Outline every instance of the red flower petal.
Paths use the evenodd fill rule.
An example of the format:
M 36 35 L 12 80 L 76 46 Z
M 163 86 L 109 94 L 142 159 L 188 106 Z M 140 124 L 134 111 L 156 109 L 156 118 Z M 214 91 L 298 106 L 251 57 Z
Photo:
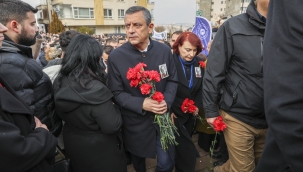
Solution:
M 153 87 L 149 84 L 142 84 L 140 87 L 141 93 L 144 95 L 148 95 L 150 92 L 152 88 Z
M 205 62 L 201 61 L 199 61 L 199 63 L 201 67 L 201 68 L 205 68 Z
M 161 92 L 155 92 L 152 97 L 152 99 L 158 101 L 160 103 L 162 100 L 163 102 L 164 96 Z

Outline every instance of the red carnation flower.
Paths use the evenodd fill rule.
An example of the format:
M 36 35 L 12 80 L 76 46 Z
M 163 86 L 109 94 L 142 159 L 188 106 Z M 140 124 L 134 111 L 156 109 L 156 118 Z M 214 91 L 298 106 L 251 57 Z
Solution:
M 197 107 L 194 105 L 194 101 L 187 98 L 183 101 L 183 102 L 181 106 L 181 109 L 183 113 L 188 113 L 186 112 L 193 113 L 195 112 Z
M 214 151 L 215 141 L 216 143 L 216 138 L 218 134 L 220 131 L 224 131 L 227 127 L 225 123 L 223 122 L 223 118 L 220 116 L 218 116 L 214 121 L 213 126 L 214 124 L 214 129 L 216 132 L 215 137 L 213 142 L 212 140 L 212 145 L 210 149 L 211 154 L 210 156 L 211 158 L 210 161 L 212 165 L 212 159 Z
M 160 80 L 160 73 L 159 75 L 158 71 L 152 70 L 149 72 L 149 78 L 152 82 L 153 81 L 159 82 Z
M 217 132 L 224 131 L 227 127 L 225 123 L 223 122 L 223 118 L 220 116 L 218 116 L 215 120 L 213 124 L 214 124 L 214 130 Z
M 135 70 L 139 72 L 144 70 L 144 67 L 148 66 L 147 65 L 143 63 L 138 63 L 134 68 Z
M 183 113 L 187 113 L 187 105 L 189 100 L 187 97 L 183 102 L 181 106 L 181 109 Z
M 128 80 L 135 79 L 136 79 L 137 75 L 137 73 L 133 68 L 129 68 L 129 70 L 127 72 L 126 76 Z
M 130 82 L 130 86 L 133 87 L 137 87 L 140 81 L 139 79 L 132 79 Z
M 223 121 L 223 120 L 222 116 L 218 116 L 217 118 L 219 121 Z
M 201 67 L 201 68 L 205 68 L 205 62 L 201 61 L 199 61 L 199 63 Z
M 152 88 L 153 87 L 149 84 L 142 84 L 140 87 L 141 93 L 144 95 L 148 95 L 150 92 Z
M 158 92 L 155 92 L 151 98 L 154 100 L 158 101 L 159 103 L 164 99 L 164 95 L 160 92 L 156 91 Z
M 192 105 L 188 106 L 188 112 L 190 113 L 194 113 L 196 111 L 197 107 L 195 105 Z

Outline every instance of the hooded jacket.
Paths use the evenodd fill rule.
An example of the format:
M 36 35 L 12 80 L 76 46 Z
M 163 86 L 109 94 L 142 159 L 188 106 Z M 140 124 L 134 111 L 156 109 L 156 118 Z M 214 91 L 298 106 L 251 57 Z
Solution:
M 52 119 L 50 119 L 50 105 L 52 101 L 52 84 L 49 78 L 46 74 L 42 72 L 42 68 L 32 57 L 32 51 L 30 47 L 21 45 L 15 43 L 9 38 L 5 35 L 5 39 L 2 46 L 0 50 L 0 74 L 8 83 L 14 90 L 18 96 L 29 108 L 32 114 L 40 119 L 42 123 L 46 124 L 52 133 L 60 133 L 61 129 L 61 120 L 57 120 L 52 123 Z
M 264 112 L 263 91 L 263 73 L 262 69 L 263 47 L 263 40 L 265 28 L 265 21 L 261 20 L 256 8 L 253 0 L 248 7 L 246 13 L 229 19 L 220 27 L 214 40 L 212 46 L 209 56 L 206 71 L 203 82 L 203 103 L 205 112 L 207 118 L 215 117 L 219 115 L 218 110 L 221 109 L 225 111 L 235 118 L 243 122 L 256 128 L 267 128 L 267 125 Z
M 62 76 L 60 73 L 54 82 L 54 94 L 56 109 L 59 115 L 65 122 L 63 133 L 64 144 L 67 155 L 71 161 L 72 171 L 76 172 L 87 171 L 92 172 L 107 171 L 126 172 L 126 159 L 124 153 L 122 141 L 120 134 L 120 129 L 122 125 L 122 119 L 119 109 L 111 102 L 112 95 L 109 89 L 104 84 L 97 80 L 90 80 L 84 88 L 73 76 Z

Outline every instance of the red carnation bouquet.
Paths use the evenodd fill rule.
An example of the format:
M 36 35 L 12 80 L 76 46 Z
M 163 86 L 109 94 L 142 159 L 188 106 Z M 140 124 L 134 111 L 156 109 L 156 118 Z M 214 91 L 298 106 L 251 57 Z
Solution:
M 227 127 L 223 120 L 224 119 L 220 116 L 218 116 L 214 121 L 213 125 L 214 127 L 215 132 L 216 132 L 214 140 L 212 141 L 212 145 L 210 149 L 210 161 L 211 165 L 213 165 L 212 163 L 212 159 L 214 148 L 215 145 L 217 141 L 216 140 L 217 134 L 221 134 L 218 132 L 223 131 L 227 128 Z
M 194 101 L 187 98 L 186 98 L 183 102 L 181 106 L 181 109 L 183 113 L 194 113 L 196 111 L 197 107 L 194 105 L 195 103 Z M 203 123 L 204 123 L 203 119 L 198 115 L 193 118 L 198 119 Z
M 143 63 L 139 63 L 133 68 L 129 68 L 126 75 L 127 79 L 130 80 L 130 86 L 133 87 L 138 87 L 139 85 L 140 90 L 143 95 L 148 95 L 148 97 L 159 102 L 159 103 L 164 100 L 164 95 L 160 92 L 156 91 L 156 82 L 160 82 L 160 75 L 158 71 L 152 70 L 144 70 L 144 69 L 147 65 Z M 167 112 L 162 115 L 156 114 L 155 115 L 154 121 L 159 125 L 160 131 L 160 139 L 162 147 L 165 151 L 167 150 L 169 145 L 175 145 L 179 144 L 175 141 L 175 137 L 174 132 L 177 133 L 177 129 L 173 123 L 172 124 L 171 118 L 169 112 Z

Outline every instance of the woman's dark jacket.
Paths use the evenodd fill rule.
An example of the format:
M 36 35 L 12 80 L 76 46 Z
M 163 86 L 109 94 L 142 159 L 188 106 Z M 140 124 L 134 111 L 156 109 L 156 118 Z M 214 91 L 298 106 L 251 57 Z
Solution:
M 213 42 L 208 59 L 206 71 L 203 82 L 203 101 L 205 113 L 207 118 L 219 116 L 218 109 L 222 109 L 235 118 L 247 124 L 256 128 L 267 128 L 267 125 L 264 112 L 263 87 L 263 40 L 265 28 L 265 21 L 261 20 L 253 1 L 252 1 L 247 9 L 247 13 L 239 15 L 228 20 L 220 27 Z
M 195 171 L 196 157 L 200 157 L 196 149 L 191 137 L 195 122 L 196 122 L 192 113 L 183 113 L 181 109 L 181 105 L 186 98 L 188 98 L 194 101 L 196 106 L 200 109 L 202 108 L 202 81 L 204 73 L 204 69 L 199 66 L 200 59 L 198 57 L 194 57 L 195 61 L 193 68 L 193 86 L 191 90 L 188 85 L 188 81 L 185 75 L 180 61 L 177 55 L 175 53 L 174 56 L 178 78 L 178 86 L 176 96 L 174 101 L 172 105 L 172 109 L 173 113 L 177 116 L 174 120 L 180 136 L 176 135 L 176 141 L 180 144 L 176 146 L 175 166 L 180 170 L 191 172 Z M 195 72 L 195 67 L 199 67 L 201 72 L 201 77 L 196 77 Z
M 70 159 L 73 172 L 82 172 L 86 171 L 93 172 L 98 172 L 102 171 L 111 172 L 121 172 L 126 171 L 126 159 L 124 153 L 122 141 L 120 134 L 120 129 L 122 125 L 122 121 L 120 111 L 112 102 L 112 95 L 109 89 L 104 84 L 97 80 L 89 81 L 85 87 L 82 86 L 72 77 L 63 76 L 59 75 L 54 82 L 54 95 L 56 110 L 59 115 L 65 122 L 63 130 L 63 136 L 64 144 L 67 155 Z
M 52 133 L 60 133 L 62 128 L 62 124 L 61 120 L 57 120 L 52 123 L 50 116 L 50 107 L 52 100 L 52 84 L 48 76 L 42 71 L 42 67 L 32 58 L 32 51 L 30 47 L 25 46 L 17 44 L 12 41 L 6 36 L 2 46 L 0 50 L 0 74 L 8 83 L 14 90 L 18 96 L 30 109 L 32 114 L 40 119 L 42 123 L 46 124 Z
M 50 172 L 50 167 L 47 161 L 55 157 L 55 149 L 57 144 L 57 140 L 50 132 L 43 128 L 38 128 L 33 130 L 31 126 L 34 125 L 31 120 L 33 116 L 30 111 L 23 102 L 18 99 L 18 97 L 14 91 L 1 76 L 0 78 L 0 82 L 4 87 L 0 86 L 0 156 L 0 166 L 1 172 Z

